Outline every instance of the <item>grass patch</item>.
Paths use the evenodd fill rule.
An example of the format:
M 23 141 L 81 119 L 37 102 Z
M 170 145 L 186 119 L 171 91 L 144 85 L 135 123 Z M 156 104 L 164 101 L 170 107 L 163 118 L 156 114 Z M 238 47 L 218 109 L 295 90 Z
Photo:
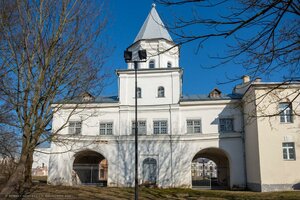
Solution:
M 200 190 L 177 188 L 168 189 L 148 188 L 140 188 L 139 192 L 139 196 L 141 200 L 152 199 L 167 199 L 174 200 L 181 199 L 214 200 L 300 200 L 300 191 L 275 192 L 261 193 L 245 191 L 235 191 L 213 190 Z M 134 188 L 103 188 L 91 186 L 80 186 L 76 187 L 60 186 L 54 186 L 43 184 L 38 184 L 31 188 L 31 190 L 22 198 L 25 199 L 35 200 L 42 199 L 49 199 L 53 200 L 57 199 L 61 200 L 66 199 L 74 199 L 78 200 L 93 199 L 103 199 L 107 200 L 128 199 L 134 199 Z M 11 199 L 15 198 L 17 196 L 11 196 Z

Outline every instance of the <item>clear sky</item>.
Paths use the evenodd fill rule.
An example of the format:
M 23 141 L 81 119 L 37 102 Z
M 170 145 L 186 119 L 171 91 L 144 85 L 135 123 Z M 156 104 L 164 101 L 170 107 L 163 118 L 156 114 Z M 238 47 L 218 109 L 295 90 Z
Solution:
M 227 77 L 241 76 L 246 74 L 242 67 L 234 63 L 230 63 L 223 66 L 212 69 L 206 69 L 217 61 L 209 57 L 209 55 L 223 54 L 226 50 L 224 39 L 218 39 L 210 40 L 197 51 L 197 43 L 186 44 L 181 47 L 180 66 L 184 69 L 183 84 L 183 94 L 208 94 L 212 89 L 216 87 L 226 94 L 231 93 L 233 86 L 241 82 L 238 82 L 223 84 L 218 84 L 221 82 L 225 82 L 229 80 Z M 123 58 L 123 52 L 128 46 L 132 44 L 151 8 L 153 1 L 151 0 L 111 0 L 108 5 L 109 9 L 109 24 L 107 28 L 108 42 L 114 49 L 106 64 L 112 72 L 113 79 L 113 83 L 104 90 L 103 95 L 118 95 L 118 84 L 117 77 L 113 71 L 117 69 L 126 69 L 127 66 Z M 175 17 L 186 16 L 191 12 L 190 8 L 183 6 L 172 8 L 160 5 L 156 5 L 156 8 L 160 16 L 165 24 L 172 23 Z M 270 81 L 270 78 L 262 77 L 264 81 Z M 275 77 L 271 77 L 271 80 L 280 79 Z M 210 14 L 203 10 L 203 14 Z

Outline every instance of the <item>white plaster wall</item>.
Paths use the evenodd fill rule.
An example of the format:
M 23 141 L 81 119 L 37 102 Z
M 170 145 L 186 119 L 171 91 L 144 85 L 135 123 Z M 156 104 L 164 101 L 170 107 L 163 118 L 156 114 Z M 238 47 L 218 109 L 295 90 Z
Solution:
M 170 62 L 172 63 L 172 68 L 178 68 L 179 66 L 179 48 L 173 43 L 167 41 L 163 39 L 159 40 L 155 40 L 139 41 L 130 47 L 129 48 L 128 50 L 133 52 L 133 59 L 131 60 L 139 60 L 137 52 L 142 49 L 147 51 L 147 58 L 146 62 L 139 63 L 138 65 L 140 69 L 145 69 L 149 68 L 149 61 L 154 59 L 155 63 L 155 68 L 167 68 L 167 63 Z M 131 63 L 128 64 L 128 69 L 134 69 L 134 65 Z
M 138 98 L 138 105 L 159 105 L 174 104 L 178 103 L 181 95 L 181 70 L 177 69 L 167 69 L 162 71 L 160 70 L 156 70 L 138 71 L 137 86 L 141 88 L 142 92 L 142 98 Z M 120 105 L 134 105 L 135 101 L 135 77 L 133 71 L 126 72 L 120 72 L 119 74 L 120 82 L 119 89 Z M 165 90 L 165 97 L 158 97 L 158 89 L 161 85 Z
M 69 121 L 82 121 L 82 134 L 85 135 L 94 136 L 99 135 L 99 124 L 105 122 L 113 122 L 113 133 L 119 133 L 119 108 L 117 103 L 116 105 L 118 106 L 108 107 L 104 109 L 100 105 L 96 105 L 89 107 L 83 105 L 83 108 L 79 108 L 74 111 L 74 106 L 70 108 L 66 109 L 62 109 L 57 113 L 55 113 L 53 118 L 52 127 L 53 132 L 59 130 L 59 134 L 65 135 L 69 134 Z
M 32 169 L 33 168 L 42 167 L 43 165 L 48 167 L 49 166 L 50 148 L 36 148 L 34 152 L 33 159 Z
M 211 101 L 204 104 L 200 102 L 193 102 L 192 105 L 181 105 L 177 104 L 163 105 L 139 106 L 138 111 L 138 119 L 142 119 L 147 121 L 147 135 L 139 137 L 139 171 L 140 183 L 142 183 L 142 161 L 148 157 L 154 158 L 158 161 L 157 181 L 159 187 L 191 187 L 191 163 L 194 156 L 202 149 L 210 147 L 221 148 L 226 152 L 230 161 L 231 179 L 231 185 L 244 186 L 244 173 L 243 152 L 241 136 L 241 132 L 235 132 L 224 135 L 219 135 L 218 130 L 218 125 L 212 122 L 220 115 L 232 116 L 236 119 L 235 124 L 236 130 L 240 131 L 241 127 L 241 113 L 236 104 L 239 102 L 229 101 L 219 101 L 217 105 L 215 101 Z M 89 116 L 83 121 L 82 136 L 69 136 L 66 128 L 61 131 L 63 139 L 69 143 L 58 144 L 53 142 L 51 145 L 51 152 L 48 182 L 52 184 L 57 184 L 72 185 L 72 168 L 75 154 L 80 151 L 87 150 L 91 150 L 101 153 L 108 161 L 108 186 L 124 186 L 126 187 L 134 185 L 134 137 L 131 133 L 131 124 L 134 119 L 134 107 L 130 106 L 100 107 L 100 105 L 95 105 L 89 108 L 85 107 L 85 115 Z M 202 118 L 203 134 L 186 134 L 186 120 L 192 118 Z M 153 135 L 153 120 L 163 120 L 168 120 L 168 135 Z M 99 136 L 99 121 L 114 121 L 114 136 Z M 56 115 L 54 121 L 55 129 L 64 122 L 69 115 L 70 110 L 62 110 L 63 115 Z M 82 119 L 83 113 L 81 112 L 71 117 L 72 120 Z
M 186 119 L 201 119 L 202 131 L 203 134 L 219 133 L 219 118 L 233 118 L 234 128 L 234 132 L 242 133 L 242 114 L 241 110 L 239 106 L 239 101 L 227 100 L 217 100 L 215 101 L 211 101 L 207 102 L 205 101 L 193 102 L 193 105 L 189 104 L 185 105 L 185 103 L 181 103 L 180 112 L 180 117 L 178 127 L 180 129 L 179 134 L 187 134 Z

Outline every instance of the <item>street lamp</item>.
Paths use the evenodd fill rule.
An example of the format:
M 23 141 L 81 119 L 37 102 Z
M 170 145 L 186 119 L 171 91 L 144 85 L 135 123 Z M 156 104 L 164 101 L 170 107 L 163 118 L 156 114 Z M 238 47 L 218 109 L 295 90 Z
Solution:
M 137 110 L 137 73 L 138 63 L 141 62 L 146 62 L 147 56 L 146 50 L 139 50 L 138 53 L 139 60 L 133 60 L 132 57 L 132 52 L 127 50 L 125 51 L 124 52 L 124 58 L 126 63 L 134 63 L 135 79 L 135 200 L 139 199 L 138 198 L 138 129 Z

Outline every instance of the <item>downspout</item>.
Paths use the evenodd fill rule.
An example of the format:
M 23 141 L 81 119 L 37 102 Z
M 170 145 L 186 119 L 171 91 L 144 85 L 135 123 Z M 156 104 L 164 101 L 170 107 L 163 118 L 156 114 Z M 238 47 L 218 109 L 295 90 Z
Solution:
M 169 110 L 170 126 L 170 134 L 169 138 L 171 139 L 169 139 L 170 145 L 170 151 L 171 149 L 170 157 L 171 175 L 171 180 L 172 184 L 171 187 L 174 187 L 174 179 L 173 172 L 174 174 L 173 169 L 173 151 L 172 136 L 172 117 L 171 108 L 171 104 L 169 104 Z
M 117 146 L 118 156 L 117 167 L 120 172 L 121 172 L 120 167 L 120 162 L 118 161 L 122 160 L 120 158 L 120 135 L 121 129 L 121 125 L 120 121 L 121 123 L 120 117 L 121 119 L 120 114 L 120 104 L 119 106 L 119 132 L 117 138 Z M 117 187 L 119 187 L 120 175 L 120 173 L 118 173 L 117 180 Z
M 173 96 L 174 92 L 173 87 L 173 75 L 171 71 L 171 79 L 172 83 L 171 86 L 172 90 L 172 94 L 171 101 L 172 101 L 169 105 L 169 110 L 170 126 L 170 148 L 171 152 L 170 156 L 171 168 L 171 180 L 172 184 L 171 187 L 174 187 L 174 176 L 173 172 L 174 174 L 173 167 L 173 149 L 172 136 L 173 128 L 172 124 L 172 120 L 171 105 L 172 104 L 173 104 L 173 100 L 174 100 Z
M 241 102 L 242 121 L 242 139 L 243 151 L 244 167 L 244 174 L 245 186 L 245 190 L 248 186 L 247 185 L 247 171 L 246 158 L 246 154 L 245 139 L 245 125 L 244 114 L 245 116 L 244 110 L 244 106 L 242 101 Z

